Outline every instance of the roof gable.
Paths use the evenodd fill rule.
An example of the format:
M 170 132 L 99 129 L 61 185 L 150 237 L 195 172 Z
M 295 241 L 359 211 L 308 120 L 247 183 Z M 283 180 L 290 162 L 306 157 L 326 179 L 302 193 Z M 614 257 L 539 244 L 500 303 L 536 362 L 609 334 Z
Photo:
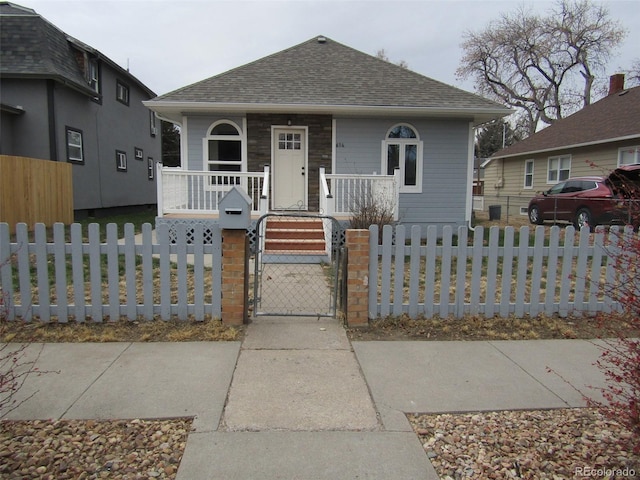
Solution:
M 440 108 L 467 110 L 480 109 L 500 111 L 502 115 L 509 112 L 506 108 L 494 102 L 437 81 L 346 46 L 325 37 L 315 37 L 308 41 L 234 69 L 163 95 L 154 100 L 160 102 L 242 104 L 341 106 L 375 107 Z
M 640 87 L 636 87 L 611 94 L 571 115 L 558 121 L 542 130 L 513 145 L 495 153 L 491 158 L 503 158 L 557 150 L 609 142 L 636 137 L 640 139 Z
M 137 79 L 96 50 L 69 36 L 31 9 L 7 2 L 0 2 L 0 45 L 0 74 L 7 78 L 49 78 L 61 81 L 90 96 L 95 96 L 95 92 L 89 87 L 83 70 L 77 60 L 76 54 L 87 52 L 108 63 L 125 77 L 139 85 L 150 97 L 156 95 Z

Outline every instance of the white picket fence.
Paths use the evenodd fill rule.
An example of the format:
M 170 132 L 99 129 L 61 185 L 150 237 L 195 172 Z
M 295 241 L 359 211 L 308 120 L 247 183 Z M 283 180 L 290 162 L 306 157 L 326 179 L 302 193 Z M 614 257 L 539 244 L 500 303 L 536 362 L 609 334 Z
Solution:
M 54 318 L 63 323 L 69 320 L 102 322 L 105 318 L 112 320 L 121 318 L 150 320 L 156 318 L 186 320 L 192 318 L 199 321 L 208 317 L 221 318 L 221 236 L 219 228 L 211 230 L 211 243 L 205 243 L 202 225 L 197 225 L 190 231 L 183 225 L 177 227 L 175 244 L 170 242 L 168 225 L 161 225 L 155 233 L 150 224 L 143 225 L 142 234 L 136 237 L 132 223 L 124 226 L 124 238 L 118 239 L 117 225 L 109 224 L 106 228 L 106 242 L 101 242 L 99 224 L 88 225 L 88 242 L 84 242 L 80 223 L 70 225 L 70 241 L 65 240 L 65 225 L 54 224 L 52 241 L 48 241 L 46 227 L 41 224 L 36 225 L 31 240 L 25 224 L 17 224 L 15 241 L 11 241 L 7 223 L 0 223 L 0 276 L 1 302 L 8 318 L 30 321 L 33 317 L 49 323 Z
M 370 229 L 369 318 L 406 314 L 413 318 L 423 314 L 426 318 L 471 315 L 514 317 L 534 316 L 542 313 L 566 316 L 572 313 L 593 314 L 619 309 L 620 305 L 611 298 L 615 282 L 620 280 L 613 260 L 618 252 L 621 235 L 633 235 L 631 230 L 620 231 L 614 227 L 607 233 L 603 228 L 592 234 L 587 227 L 578 232 L 572 227 L 567 228 L 538 226 L 533 233 L 526 226 L 519 229 L 519 242 L 515 241 L 515 228 L 504 228 L 504 240 L 500 242 L 500 227 L 491 227 L 487 244 L 483 242 L 484 227 L 476 227 L 470 243 L 466 226 L 458 228 L 456 241 L 451 227 L 444 227 L 440 238 L 436 226 L 427 227 L 425 240 L 420 226 L 412 226 L 409 232 L 404 226 L 383 227 L 382 245 L 378 244 L 378 227 L 373 225 Z M 530 246 L 531 232 L 534 240 Z M 545 239 L 545 231 L 551 232 Z

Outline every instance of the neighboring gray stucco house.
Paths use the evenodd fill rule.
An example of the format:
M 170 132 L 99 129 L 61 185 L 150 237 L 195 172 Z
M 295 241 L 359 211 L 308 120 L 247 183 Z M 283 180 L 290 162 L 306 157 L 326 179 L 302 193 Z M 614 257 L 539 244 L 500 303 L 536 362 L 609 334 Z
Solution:
M 161 160 L 160 121 L 141 102 L 156 96 L 143 83 L 95 49 L 67 35 L 31 9 L 0 1 L 0 81 L 1 127 L 0 154 L 29 157 L 73 163 L 74 209 L 79 217 L 97 210 L 156 204 L 155 163 Z
M 393 175 L 395 167 L 399 169 L 400 188 L 398 213 L 401 223 L 412 224 L 463 225 L 470 220 L 473 176 L 474 126 L 509 114 L 510 110 L 501 105 L 426 77 L 320 36 L 251 63 L 166 94 L 144 103 L 160 117 L 180 125 L 182 130 L 181 163 L 183 170 L 218 173 L 221 180 L 208 180 L 206 188 L 233 182 L 233 172 L 260 172 L 269 165 L 269 211 L 302 210 L 312 212 L 323 210 L 321 167 L 328 173 L 360 176 Z M 197 213 L 199 199 L 193 195 L 184 203 L 186 216 Z M 334 198 L 338 178 L 330 187 Z

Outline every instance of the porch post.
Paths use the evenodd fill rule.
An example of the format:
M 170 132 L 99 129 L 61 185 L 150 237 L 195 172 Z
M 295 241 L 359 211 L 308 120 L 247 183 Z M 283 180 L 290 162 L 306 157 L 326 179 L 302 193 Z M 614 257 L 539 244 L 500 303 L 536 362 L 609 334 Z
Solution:
M 163 185 L 162 168 L 163 166 L 161 162 L 156 163 L 156 181 L 157 203 L 157 217 L 163 217 Z
M 223 229 L 222 234 L 222 294 L 221 313 L 223 323 L 230 325 L 242 325 L 247 321 L 248 315 L 247 304 L 249 272 L 248 271 L 249 241 L 245 230 Z
M 346 318 L 348 327 L 368 326 L 369 268 L 369 231 L 364 229 L 348 229 L 346 233 L 347 261 L 347 273 Z

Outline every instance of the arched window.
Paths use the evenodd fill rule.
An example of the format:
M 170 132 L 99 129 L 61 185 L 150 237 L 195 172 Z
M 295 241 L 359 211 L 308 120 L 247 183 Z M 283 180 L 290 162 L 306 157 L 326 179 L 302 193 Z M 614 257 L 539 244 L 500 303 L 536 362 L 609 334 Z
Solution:
M 221 174 L 211 178 L 211 185 L 222 185 L 237 184 L 240 178 L 229 176 L 230 172 L 242 172 L 242 160 L 243 138 L 238 127 L 232 122 L 224 120 L 215 123 L 211 126 L 206 137 L 204 139 L 204 152 L 205 168 L 210 171 Z
M 400 191 L 403 193 L 421 193 L 422 189 L 422 143 L 419 139 L 416 129 L 407 124 L 398 124 L 389 130 L 383 144 L 382 160 L 383 162 L 382 169 L 385 174 L 390 175 L 394 174 L 395 169 L 400 169 L 401 187 Z

